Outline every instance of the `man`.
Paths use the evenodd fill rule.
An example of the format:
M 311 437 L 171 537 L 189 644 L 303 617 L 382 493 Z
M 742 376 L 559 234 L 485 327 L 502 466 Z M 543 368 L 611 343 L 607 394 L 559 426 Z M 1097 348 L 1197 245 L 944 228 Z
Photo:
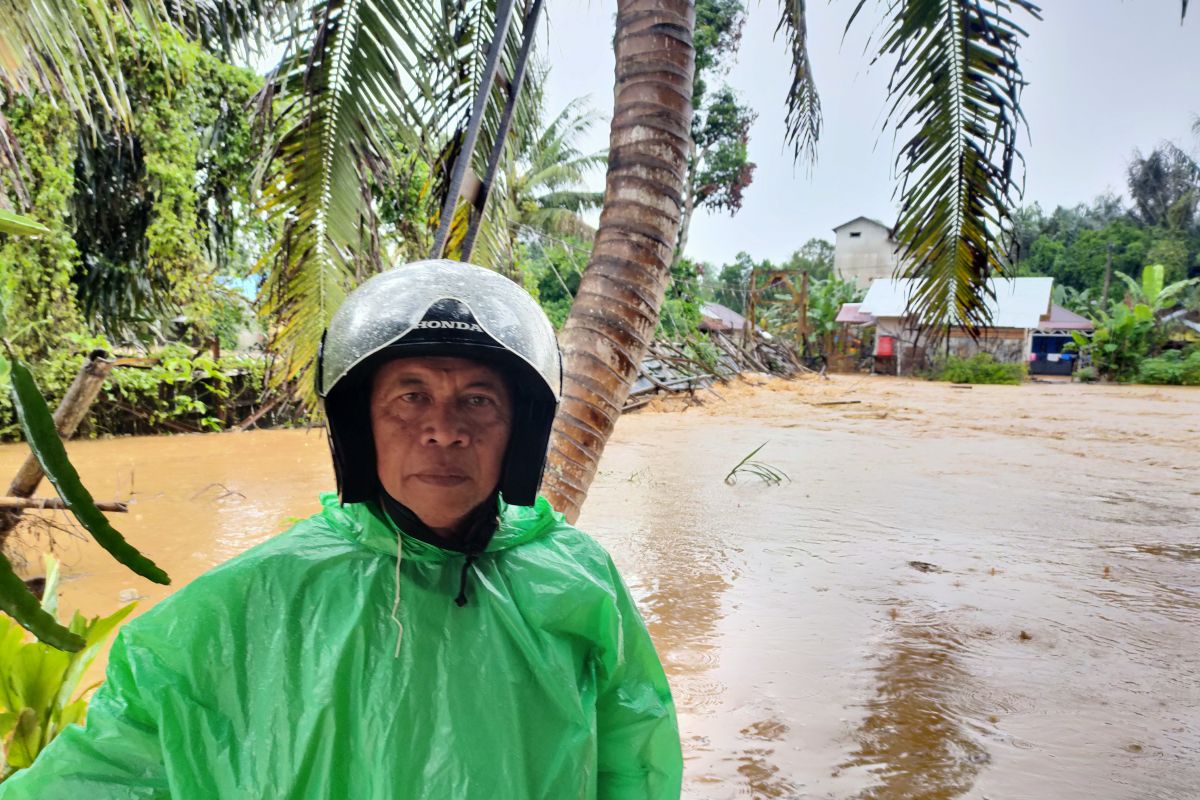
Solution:
M 194 581 L 122 630 L 111 652 L 107 680 L 92 701 L 86 726 L 62 732 L 32 767 L 0 786 L 0 800 L 143 798 L 339 798 L 468 799 L 679 798 L 682 766 L 674 704 L 646 629 L 608 555 L 536 496 L 561 385 L 560 357 L 551 325 L 531 297 L 509 280 L 479 267 L 440 261 L 415 263 L 371 278 L 347 298 L 327 330 L 317 368 L 340 496 L 325 495 L 322 512 Z

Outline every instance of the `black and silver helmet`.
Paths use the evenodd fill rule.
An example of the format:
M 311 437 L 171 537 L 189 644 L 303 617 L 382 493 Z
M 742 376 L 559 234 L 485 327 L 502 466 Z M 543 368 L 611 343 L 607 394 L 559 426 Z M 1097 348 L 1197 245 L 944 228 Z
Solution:
M 380 490 L 369 411 L 370 382 L 376 369 L 384 362 L 407 356 L 456 356 L 491 363 L 508 376 L 514 397 L 512 426 L 499 488 L 507 503 L 532 506 L 541 480 L 553 419 L 562 389 L 561 357 L 553 327 L 534 299 L 521 287 L 497 273 L 478 266 L 446 260 L 412 262 L 370 278 L 349 295 L 334 316 L 322 340 L 316 373 L 317 391 L 324 401 L 339 493 L 343 502 L 359 502 L 376 498 Z

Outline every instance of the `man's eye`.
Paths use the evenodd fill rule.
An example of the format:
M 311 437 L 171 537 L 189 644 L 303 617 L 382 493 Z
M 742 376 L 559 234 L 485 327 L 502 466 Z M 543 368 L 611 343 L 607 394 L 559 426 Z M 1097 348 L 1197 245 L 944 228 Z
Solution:
M 468 406 L 475 407 L 483 407 L 494 404 L 492 398 L 482 395 L 475 395 L 467 398 L 466 403 L 467 401 Z
M 423 401 L 424 395 L 418 392 L 410 392 L 400 395 L 400 401 L 407 403 L 418 403 Z

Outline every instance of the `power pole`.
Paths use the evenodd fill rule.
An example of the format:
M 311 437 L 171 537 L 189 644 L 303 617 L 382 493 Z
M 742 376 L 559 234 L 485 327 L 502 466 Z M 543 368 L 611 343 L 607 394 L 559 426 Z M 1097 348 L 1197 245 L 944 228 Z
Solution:
M 507 35 L 514 5 L 513 0 L 498 0 L 495 16 L 496 28 L 488 51 L 480 84 L 474 102 L 470 119 L 460 151 L 453 165 L 448 192 L 443 205 L 430 257 L 434 259 L 442 258 L 454 213 L 461 192 L 466 171 L 470 164 L 482 125 L 485 108 L 500 66 L 501 55 Z
M 1106 266 L 1101 301 L 1100 305 L 1102 310 L 1107 311 L 1112 269 L 1112 262 L 1114 247 L 1114 243 L 1110 242 L 1107 245 Z

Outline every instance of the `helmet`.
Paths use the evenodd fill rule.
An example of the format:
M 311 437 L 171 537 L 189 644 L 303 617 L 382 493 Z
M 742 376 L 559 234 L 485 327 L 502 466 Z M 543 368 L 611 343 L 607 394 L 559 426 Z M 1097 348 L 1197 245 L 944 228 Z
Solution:
M 380 491 L 369 408 L 372 376 L 381 363 L 408 356 L 451 356 L 469 358 L 494 365 L 508 377 L 513 394 L 513 420 L 499 487 L 506 501 L 516 505 L 533 505 L 541 479 L 553 420 L 562 389 L 561 357 L 553 327 L 534 299 L 518 285 L 495 272 L 474 265 L 446 260 L 430 260 L 410 263 L 376 275 L 351 292 L 334 315 L 322 339 L 316 371 L 317 393 L 323 398 L 339 494 L 343 502 L 360 502 L 377 498 Z

